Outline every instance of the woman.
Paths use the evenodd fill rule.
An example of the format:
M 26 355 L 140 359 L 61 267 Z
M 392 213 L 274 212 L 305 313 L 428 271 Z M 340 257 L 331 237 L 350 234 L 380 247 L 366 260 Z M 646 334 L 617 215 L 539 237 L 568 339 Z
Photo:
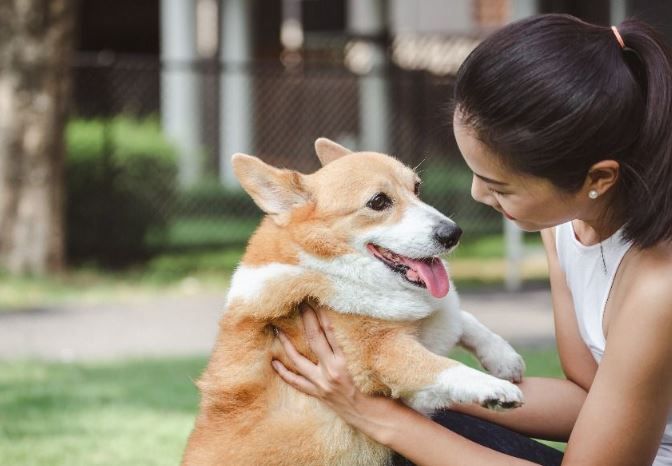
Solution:
M 548 258 L 558 347 L 566 380 L 529 377 L 520 384 L 526 399 L 524 407 L 500 414 L 469 406 L 456 406 L 462 413 L 442 412 L 432 422 L 394 400 L 364 396 L 354 387 L 327 322 L 320 310 L 304 312 L 304 322 L 319 362 L 316 366 L 302 356 L 282 337 L 286 351 L 301 373 L 293 374 L 276 361 L 273 365 L 284 380 L 310 395 L 318 397 L 354 427 L 413 462 L 424 465 L 573 464 L 590 465 L 672 465 L 672 419 L 668 419 L 672 395 L 672 240 L 672 54 L 654 30 L 640 21 L 627 20 L 616 29 L 593 25 L 565 15 L 542 15 L 511 24 L 488 38 L 472 52 L 458 72 L 455 94 L 454 131 L 460 151 L 473 174 L 472 197 L 496 209 L 526 231 L 541 231 Z M 564 456 L 525 437 L 569 440 Z

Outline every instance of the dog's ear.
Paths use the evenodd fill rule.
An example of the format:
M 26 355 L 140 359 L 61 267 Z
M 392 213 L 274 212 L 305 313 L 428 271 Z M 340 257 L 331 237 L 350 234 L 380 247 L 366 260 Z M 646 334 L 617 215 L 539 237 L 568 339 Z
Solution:
M 233 170 L 241 185 L 263 211 L 271 216 L 278 225 L 286 225 L 290 218 L 292 209 L 307 203 L 310 197 L 303 181 L 303 175 L 297 172 L 285 169 L 279 169 L 266 164 L 256 157 L 244 154 L 239 153 L 232 155 L 232 164 Z
M 327 138 L 318 138 L 315 142 L 315 150 L 319 160 L 323 166 L 345 155 L 353 153 L 350 150 Z

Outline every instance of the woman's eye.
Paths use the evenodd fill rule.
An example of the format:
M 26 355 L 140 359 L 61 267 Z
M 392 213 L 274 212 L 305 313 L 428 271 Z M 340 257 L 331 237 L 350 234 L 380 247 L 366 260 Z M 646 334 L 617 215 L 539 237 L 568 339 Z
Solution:
M 421 184 L 420 182 L 416 182 L 414 186 L 414 194 L 417 196 L 419 196 L 420 192 Z
M 384 193 L 378 193 L 367 202 L 366 206 L 371 209 L 378 211 L 384 210 L 392 205 L 392 201 L 389 196 Z
M 502 192 L 492 188 L 488 188 L 490 192 L 491 192 L 498 195 L 504 195 L 506 194 Z

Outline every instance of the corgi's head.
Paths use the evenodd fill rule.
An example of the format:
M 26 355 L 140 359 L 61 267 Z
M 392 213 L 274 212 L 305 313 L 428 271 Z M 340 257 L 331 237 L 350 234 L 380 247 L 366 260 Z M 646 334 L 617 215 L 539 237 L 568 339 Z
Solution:
M 289 234 L 283 235 L 293 244 L 282 247 L 295 247 L 301 252 L 324 261 L 335 260 L 345 255 L 352 259 L 350 263 L 367 270 L 369 277 L 372 272 L 381 283 L 395 279 L 401 286 L 415 289 L 426 288 L 436 299 L 445 296 L 450 285 L 445 268 L 438 256 L 453 249 L 459 241 L 461 230 L 453 221 L 419 199 L 420 178 L 414 171 L 392 157 L 374 152 L 352 152 L 328 139 L 320 138 L 315 143 L 316 152 L 323 166 L 316 173 L 306 174 L 273 167 L 252 156 L 241 154 L 233 155 L 234 171 L 242 186 L 277 226 Z

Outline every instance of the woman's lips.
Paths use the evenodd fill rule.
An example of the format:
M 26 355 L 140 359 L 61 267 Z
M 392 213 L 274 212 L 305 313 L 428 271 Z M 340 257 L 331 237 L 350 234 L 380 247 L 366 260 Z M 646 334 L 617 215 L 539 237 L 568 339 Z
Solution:
M 504 216 L 508 219 L 512 221 L 515 221 L 516 219 L 507 213 L 507 212 L 500 208 L 499 208 L 495 210 L 497 210 Z

